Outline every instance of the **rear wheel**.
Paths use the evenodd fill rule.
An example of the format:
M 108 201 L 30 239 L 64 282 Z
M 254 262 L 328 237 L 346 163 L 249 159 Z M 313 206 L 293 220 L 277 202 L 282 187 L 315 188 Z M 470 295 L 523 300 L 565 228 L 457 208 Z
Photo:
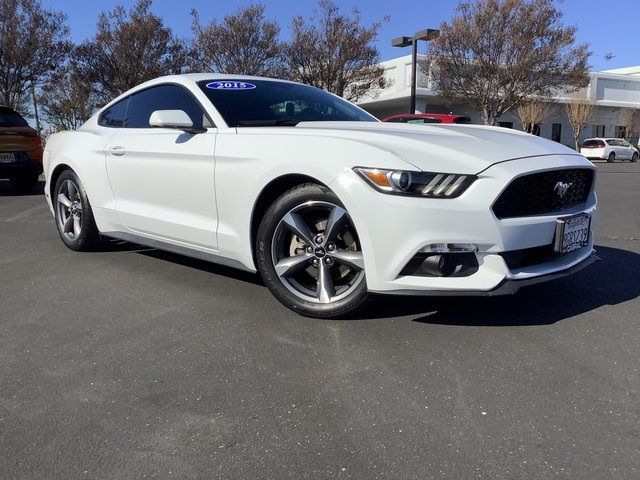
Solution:
M 637 162 L 639 157 L 639 155 L 636 151 L 636 153 L 634 153 L 631 159 L 631 162 Z
M 32 172 L 27 173 L 22 173 L 14 176 L 10 178 L 10 183 L 14 189 L 20 192 L 32 192 L 38 183 L 38 179 L 39 175 Z
M 66 170 L 57 178 L 53 199 L 56 223 L 60 237 L 65 245 L 70 249 L 76 251 L 87 251 L 96 247 L 99 242 L 99 233 L 95 223 L 91 207 L 83 185 L 77 175 L 71 170 Z
M 287 191 L 266 212 L 258 231 L 256 248 L 258 268 L 265 283 L 277 299 L 287 307 L 305 316 L 325 318 L 343 317 L 354 313 L 364 305 L 368 298 L 361 244 L 351 218 L 335 194 L 325 187 L 315 184 L 305 184 Z
M 607 162 L 612 163 L 615 161 L 615 153 L 613 152 L 611 152 L 608 157 Z

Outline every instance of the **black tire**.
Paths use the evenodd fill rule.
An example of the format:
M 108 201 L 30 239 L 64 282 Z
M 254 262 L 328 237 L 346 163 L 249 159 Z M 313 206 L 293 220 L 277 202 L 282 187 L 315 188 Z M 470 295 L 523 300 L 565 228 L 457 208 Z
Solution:
M 31 172 L 26 173 L 22 173 L 14 176 L 10 178 L 10 182 L 12 186 L 16 191 L 28 193 L 34 190 L 38 183 L 39 174 Z
M 611 152 L 608 157 L 607 162 L 610 163 L 616 162 L 615 161 L 615 153 L 613 152 Z
M 61 239 L 65 246 L 74 251 L 90 251 L 96 249 L 100 243 L 100 235 L 94 219 L 90 203 L 83 185 L 76 173 L 72 170 L 66 170 L 61 173 L 56 182 L 52 199 L 54 207 L 56 226 Z M 72 225 L 77 217 L 80 231 L 77 235 L 70 231 L 66 234 L 63 224 L 67 224 L 60 215 L 65 215 L 67 219 L 71 219 Z M 65 207 L 63 203 L 59 200 L 61 194 L 66 194 L 67 200 L 72 200 L 73 207 Z M 74 194 L 64 190 L 69 187 L 69 182 L 75 186 L 76 193 Z M 71 226 L 75 231 L 75 225 Z M 72 209 L 76 214 L 72 213 Z
M 344 318 L 352 315 L 363 307 L 369 299 L 360 244 L 352 222 L 340 200 L 331 190 L 318 184 L 306 183 L 293 188 L 283 194 L 269 208 L 262 219 L 256 238 L 256 252 L 257 266 L 264 282 L 273 294 L 283 305 L 301 315 L 318 318 Z M 278 274 L 275 264 L 284 259 L 308 258 L 293 274 Z M 299 212 L 299 217 L 306 215 L 305 225 L 309 228 L 306 236 L 296 235 L 284 218 L 291 218 L 292 212 Z M 359 265 L 349 266 L 339 258 L 346 253 L 357 256 Z M 333 224 L 341 226 L 326 231 L 334 209 L 343 216 Z M 323 290 L 320 285 L 321 269 L 329 280 L 329 290 Z M 324 215 L 323 208 L 328 212 L 323 228 L 321 220 L 309 220 L 309 215 Z M 311 240 L 312 246 L 300 239 L 304 238 Z M 320 244 L 316 243 L 323 239 L 326 232 L 328 238 Z M 319 209 L 316 213 L 306 213 L 314 208 Z M 315 287 L 317 292 L 317 298 L 312 297 Z M 278 260 L 279 252 L 286 252 Z M 283 243 L 285 248 L 277 249 Z M 304 277 L 297 283 L 300 276 Z M 301 287 L 296 291 L 296 285 Z M 332 292 L 326 296 L 326 291 Z
M 639 155 L 637 152 L 635 153 L 634 153 L 631 159 L 631 162 L 635 162 L 634 163 L 638 161 Z

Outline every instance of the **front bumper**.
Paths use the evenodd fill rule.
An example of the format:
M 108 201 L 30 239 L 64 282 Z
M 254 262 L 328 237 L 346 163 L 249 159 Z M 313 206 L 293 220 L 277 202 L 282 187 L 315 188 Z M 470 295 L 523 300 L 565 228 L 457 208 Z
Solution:
M 373 292 L 374 293 L 402 295 L 437 296 L 497 296 L 510 295 L 515 293 L 521 288 L 546 282 L 575 274 L 596 262 L 600 261 L 600 258 L 595 254 L 595 250 L 591 249 L 590 255 L 573 266 L 557 272 L 523 279 L 519 279 L 503 280 L 503 282 L 493 289 L 488 291 L 466 291 L 462 290 L 458 291 L 446 290 L 401 290 Z
M 492 204 L 512 180 L 518 176 L 548 170 L 580 167 L 594 169 L 593 165 L 582 156 L 548 156 L 515 160 L 496 164 L 479 174 L 478 179 L 463 195 L 455 199 L 435 199 L 404 197 L 381 194 L 366 184 L 352 171 L 347 171 L 329 185 L 343 200 L 353 219 L 362 245 L 368 288 L 373 292 L 390 294 L 481 295 L 495 295 L 499 292 L 510 293 L 527 282 L 537 283 L 553 278 L 562 272 L 572 273 L 574 267 L 591 263 L 593 248 L 593 234 L 587 247 L 539 264 L 510 269 L 500 253 L 532 248 L 551 244 L 554 240 L 557 217 L 580 213 L 595 214 L 597 199 L 593 188 L 585 204 L 551 214 L 498 220 L 491 210 Z M 421 248 L 434 243 L 476 244 L 477 271 L 467 276 L 433 277 L 401 274 L 402 270 Z

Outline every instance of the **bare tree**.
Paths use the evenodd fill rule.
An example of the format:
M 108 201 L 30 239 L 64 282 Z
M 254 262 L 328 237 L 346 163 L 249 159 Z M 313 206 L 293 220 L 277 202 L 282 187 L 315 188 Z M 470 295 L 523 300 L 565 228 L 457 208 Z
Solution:
M 116 6 L 112 11 L 100 13 L 95 36 L 78 47 L 74 57 L 73 66 L 79 80 L 91 86 L 92 90 L 102 102 L 106 102 L 136 85 L 153 78 L 164 75 L 181 73 L 186 61 L 184 44 L 173 35 L 171 29 L 165 26 L 161 18 L 150 11 L 152 0 L 138 0 L 129 12 L 121 6 Z
M 379 66 L 379 51 L 375 45 L 381 25 L 379 21 L 369 26 L 363 26 L 360 12 L 354 8 L 351 16 L 344 14 L 331 0 L 318 0 L 318 8 L 308 20 L 298 16 L 292 20 L 292 38 L 286 50 L 286 61 L 291 78 L 323 89 L 353 101 L 359 99 L 366 93 L 371 93 L 384 85 L 383 68 Z
M 595 112 L 597 107 L 590 99 L 587 94 L 586 89 L 572 94 L 565 103 L 565 108 L 567 117 L 571 125 L 575 143 L 576 150 L 579 150 L 579 138 L 582 131 L 590 122 Z
M 549 99 L 541 98 L 532 98 L 521 103 L 517 106 L 516 110 L 524 131 L 528 133 L 535 133 L 536 125 L 539 125 L 545 121 L 553 111 L 552 104 Z
M 265 6 L 261 4 L 251 4 L 246 7 L 241 7 L 232 14 L 225 16 L 222 22 L 213 21 L 205 26 L 201 25 L 197 10 L 193 9 L 191 13 L 193 20 L 192 28 L 194 35 L 189 63 L 190 69 L 194 71 L 215 71 L 223 73 L 265 76 L 280 76 L 284 70 L 282 56 L 284 45 L 279 41 L 280 28 L 276 22 L 265 20 Z
M 624 110 L 622 114 L 622 125 L 625 131 L 625 137 L 628 139 L 636 139 L 640 134 L 640 109 L 634 108 L 630 108 Z
M 446 99 L 460 101 L 481 111 L 484 123 L 494 125 L 502 114 L 531 96 L 549 96 L 559 89 L 573 91 L 588 85 L 588 59 L 590 55 L 587 45 L 575 45 L 576 28 L 562 26 L 562 12 L 555 7 L 554 0 L 480 0 L 473 2 L 466 0 L 458 5 L 457 16 L 449 23 L 443 23 L 440 28 L 442 34 L 431 42 L 428 63 L 435 62 L 438 67 L 433 69 L 436 91 Z
M 0 0 L 0 104 L 7 105 L 24 113 L 28 112 L 28 103 L 32 86 L 37 86 L 47 81 L 59 64 L 63 62 L 71 47 L 68 37 L 69 31 L 66 25 L 66 16 L 61 12 L 45 9 L 38 0 Z
M 67 66 L 57 73 L 48 84 L 43 87 L 38 99 L 44 117 L 54 130 L 72 130 L 76 129 L 89 118 L 97 105 L 90 87 L 79 80 L 76 74 Z

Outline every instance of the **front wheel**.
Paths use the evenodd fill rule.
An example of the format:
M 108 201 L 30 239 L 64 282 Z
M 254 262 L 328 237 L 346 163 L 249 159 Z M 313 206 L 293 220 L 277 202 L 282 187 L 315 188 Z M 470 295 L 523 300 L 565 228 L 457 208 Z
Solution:
M 631 162 L 637 162 L 639 157 L 639 155 L 636 151 L 636 153 L 634 153 L 631 159 Z
M 292 310 L 306 316 L 324 318 L 344 317 L 354 313 L 366 303 L 368 297 L 361 244 L 351 218 L 335 194 L 327 188 L 316 184 L 304 184 L 287 191 L 270 208 L 264 216 L 258 231 L 256 245 L 258 269 L 266 285 L 278 300 Z
M 56 225 L 61 239 L 69 249 L 77 251 L 86 251 L 94 249 L 99 244 L 99 233 L 95 223 L 90 203 L 84 188 L 79 178 L 73 170 L 65 170 L 57 179 L 52 200 L 54 205 Z

